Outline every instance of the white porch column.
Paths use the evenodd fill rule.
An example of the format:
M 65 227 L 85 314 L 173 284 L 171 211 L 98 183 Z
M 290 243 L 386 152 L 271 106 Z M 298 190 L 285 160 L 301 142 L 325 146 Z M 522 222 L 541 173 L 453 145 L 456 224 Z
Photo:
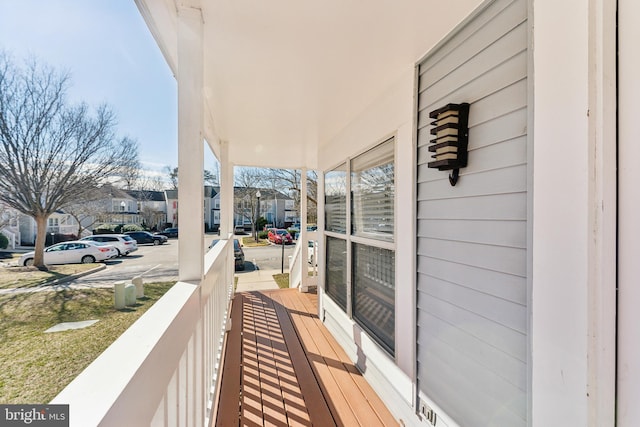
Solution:
M 179 194 L 178 205 L 178 217 L 181 239 L 179 239 L 179 281 L 200 281 L 203 275 L 204 255 L 203 159 L 204 155 L 203 136 L 203 40 L 203 23 L 200 9 L 178 5 L 178 69 L 177 73 L 178 93 L 178 166 L 179 170 L 178 183 Z
M 234 202 L 234 184 L 233 180 L 234 170 L 233 164 L 229 162 L 229 144 L 226 140 L 221 142 L 220 171 L 220 234 L 221 238 L 226 238 L 228 234 L 233 232 Z
M 640 59 L 637 54 L 637 43 L 640 38 L 640 3 L 636 0 L 620 0 L 618 4 L 619 28 L 619 165 L 618 284 L 619 288 L 618 305 L 618 386 L 617 427 L 631 427 L 640 425 L 640 334 L 640 288 L 638 284 L 640 276 L 640 264 L 638 260 L 638 242 L 640 238 L 640 224 L 638 217 L 640 210 L 640 192 L 637 187 L 640 177 L 640 144 L 638 144 L 637 115 L 635 111 L 638 107 L 637 103 L 640 98 L 640 82 L 638 78 L 640 71 Z
M 301 255 L 303 259 L 301 261 L 303 270 L 301 280 L 301 285 L 299 289 L 302 292 L 308 292 L 309 286 L 309 276 L 306 268 L 308 256 L 307 252 L 308 248 L 307 215 L 308 206 L 307 201 L 307 169 L 303 168 L 301 172 L 300 207 L 300 239 L 302 239 L 302 246 Z
M 529 214 L 533 225 L 531 244 L 533 256 L 528 269 L 530 278 L 532 395 L 531 409 L 532 425 L 614 426 L 615 393 L 615 253 L 616 191 L 615 162 L 615 2 L 604 0 L 569 0 L 553 3 L 533 0 L 533 65 L 530 84 L 533 117 L 532 209 Z

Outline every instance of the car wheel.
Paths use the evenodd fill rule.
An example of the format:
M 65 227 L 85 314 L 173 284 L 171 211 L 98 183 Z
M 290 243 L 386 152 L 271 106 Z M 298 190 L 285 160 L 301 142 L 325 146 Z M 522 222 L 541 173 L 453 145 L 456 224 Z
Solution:
M 86 263 L 93 263 L 95 262 L 95 258 L 92 256 L 90 255 L 86 255 L 82 257 L 81 261 L 83 264 Z
M 29 258 L 24 261 L 24 266 L 33 266 L 34 262 L 34 260 L 33 258 Z
M 158 240 L 153 240 L 153 244 L 155 245 L 159 245 L 160 243 L 160 241 Z
M 116 249 L 117 253 L 116 257 L 121 257 L 122 255 L 119 249 L 117 247 Z

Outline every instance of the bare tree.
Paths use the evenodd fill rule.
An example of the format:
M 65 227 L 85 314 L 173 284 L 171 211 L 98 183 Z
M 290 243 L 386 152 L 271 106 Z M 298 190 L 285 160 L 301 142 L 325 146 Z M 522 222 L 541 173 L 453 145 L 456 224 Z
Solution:
M 178 167 L 174 167 L 166 166 L 163 169 L 164 171 L 168 176 L 171 185 L 171 189 L 176 190 L 178 189 Z
M 123 187 L 127 190 L 131 190 L 138 185 L 142 176 L 141 171 L 141 164 L 138 157 L 138 142 L 132 139 L 129 143 L 135 147 L 134 154 L 130 158 L 122 159 L 122 163 L 119 170 L 120 178 Z
M 289 169 L 264 169 L 262 179 L 266 182 L 270 183 L 272 189 L 290 194 L 294 201 L 296 210 L 300 213 L 301 182 L 302 184 L 301 170 Z M 306 196 L 308 203 L 308 220 L 311 222 L 317 222 L 317 173 L 314 171 L 308 171 L 307 176 L 307 192 Z
M 265 186 L 264 175 L 261 169 L 244 167 L 240 167 L 235 169 L 234 178 L 235 185 L 234 198 L 234 214 L 250 221 L 252 228 L 254 236 L 257 231 L 258 212 L 257 205 L 257 191 Z
M 152 175 L 141 173 L 138 179 L 134 188 L 145 191 L 164 191 L 166 188 L 166 184 L 162 177 L 157 175 Z
M 70 80 L 68 75 L 32 60 L 23 66 L 18 66 L 4 52 L 0 54 L 0 200 L 21 212 L 34 218 L 37 228 L 34 265 L 45 269 L 43 258 L 47 219 L 55 211 L 85 199 L 108 178 L 118 176 L 123 166 L 137 156 L 137 144 L 128 138 L 117 139 L 114 132 L 115 114 L 105 105 L 99 106 L 93 115 L 85 103 L 70 106 L 65 99 Z
M 205 184 L 215 185 L 219 185 L 218 177 L 212 171 L 204 169 L 204 173 L 203 178 Z
M 0 203 L 0 229 L 4 228 L 6 226 L 10 225 L 13 220 L 15 216 L 15 210 L 14 210 L 10 208 L 6 205 L 2 203 Z
M 78 225 L 78 230 L 77 235 L 79 239 L 82 235 L 82 231 L 88 229 L 98 223 L 102 214 L 109 209 L 108 200 L 103 192 L 100 189 L 94 193 L 91 198 L 88 198 L 79 203 L 74 203 L 65 207 L 65 213 L 69 214 L 74 218 Z
M 167 174 L 173 190 L 178 188 L 178 167 L 171 168 L 170 166 L 165 166 L 163 170 Z M 219 180 L 217 174 L 209 170 L 205 169 L 203 175 L 203 180 L 205 184 L 215 185 L 219 185 Z

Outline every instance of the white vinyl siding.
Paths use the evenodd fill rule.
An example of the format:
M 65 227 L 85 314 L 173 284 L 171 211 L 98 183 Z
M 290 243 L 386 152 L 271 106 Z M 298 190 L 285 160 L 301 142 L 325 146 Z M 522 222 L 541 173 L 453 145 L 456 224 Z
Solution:
M 419 390 L 462 426 L 504 425 L 524 427 L 527 423 L 528 358 L 527 241 L 527 129 L 528 123 L 527 100 L 528 41 L 527 4 L 526 0 L 499 0 L 488 3 L 482 11 L 420 63 L 418 80 L 417 249 L 418 324 L 417 349 Z M 460 179 L 455 187 L 450 186 L 447 173 L 426 167 L 431 155 L 428 151 L 430 123 L 429 112 L 449 103 L 470 102 L 469 123 L 469 166 L 460 170 Z

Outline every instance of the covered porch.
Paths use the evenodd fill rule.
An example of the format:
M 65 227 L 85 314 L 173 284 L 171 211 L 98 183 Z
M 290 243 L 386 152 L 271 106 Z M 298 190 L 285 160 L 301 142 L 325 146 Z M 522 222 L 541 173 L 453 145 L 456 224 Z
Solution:
M 562 425 L 635 426 L 640 422 L 637 323 L 637 214 L 640 202 L 632 183 L 637 182 L 633 100 L 638 93 L 638 60 L 632 53 L 640 10 L 632 0 L 568 0 L 560 4 L 534 0 L 410 0 L 394 3 L 322 2 L 182 0 L 135 0 L 177 80 L 179 131 L 179 283 L 53 401 L 71 405 L 71 426 L 114 425 L 195 426 L 221 425 L 398 424 L 421 426 L 495 425 L 524 426 Z M 296 262 L 297 290 L 233 296 L 233 193 L 235 165 L 318 171 L 317 302 L 295 292 L 309 290 L 303 254 Z M 469 103 L 469 160 L 454 188 L 446 175 L 430 166 L 431 115 L 445 105 Z M 220 162 L 220 243 L 206 254 L 203 248 L 203 150 L 211 150 Z M 306 197 L 301 197 L 301 249 L 307 250 Z

